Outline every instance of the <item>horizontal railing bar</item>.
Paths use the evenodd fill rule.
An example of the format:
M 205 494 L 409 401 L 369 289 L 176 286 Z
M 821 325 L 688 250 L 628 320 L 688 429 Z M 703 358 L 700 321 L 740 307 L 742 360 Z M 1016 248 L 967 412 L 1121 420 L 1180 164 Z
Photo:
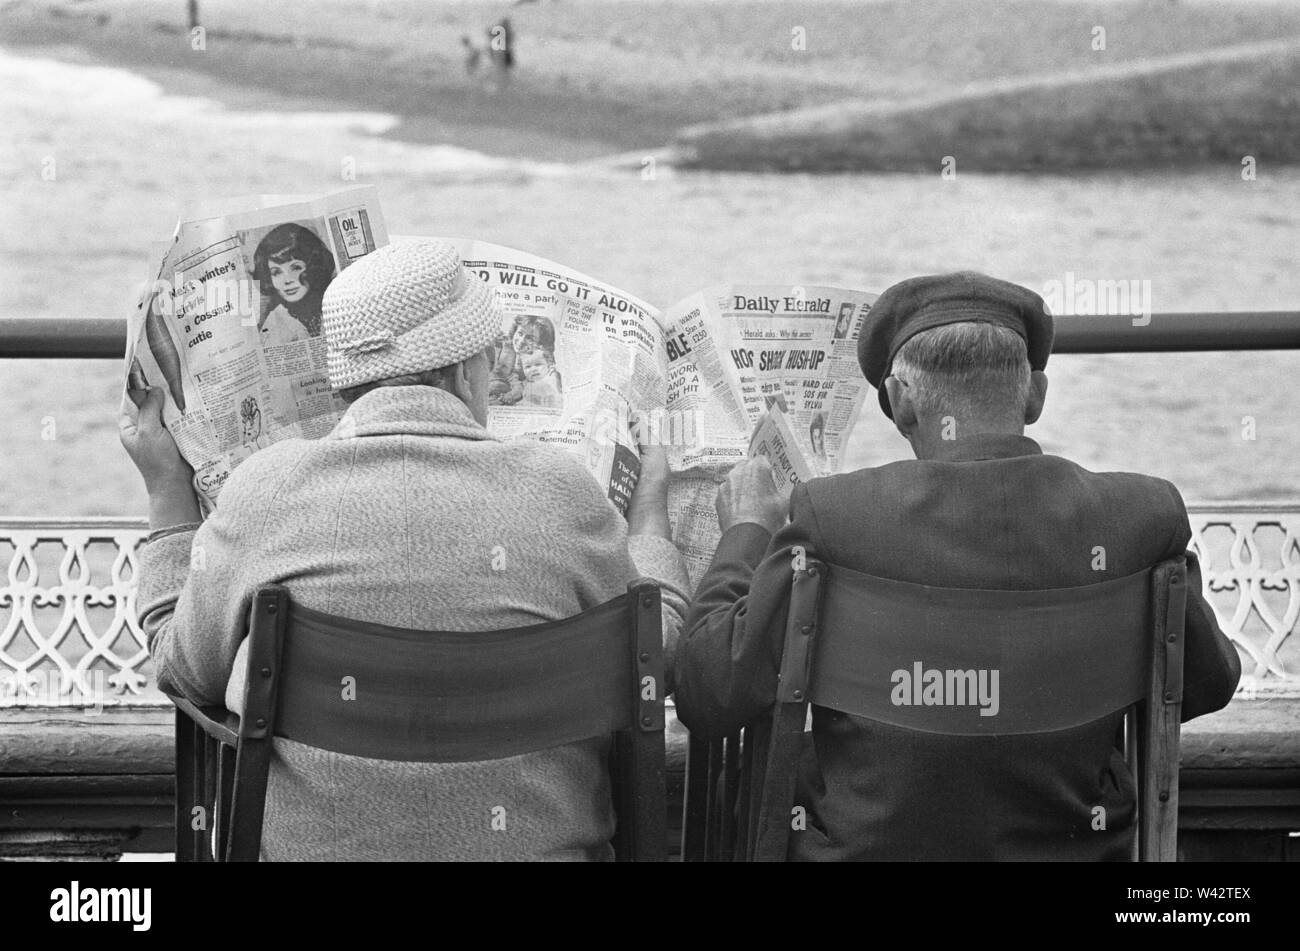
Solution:
M 1055 318 L 1054 353 L 1094 354 L 1099 353 L 1223 351 L 1290 349 L 1300 349 L 1300 311 L 1157 313 L 1148 318 L 1125 315 L 1065 316 Z
M 73 359 L 124 359 L 127 321 L 120 318 L 67 318 L 33 317 L 29 318 L 0 318 L 0 358 Z
M 142 517 L 124 516 L 68 516 L 54 517 L 6 516 L 0 515 L 0 535 L 10 531 L 58 533 L 73 530 L 92 533 L 119 530 L 148 530 L 148 520 Z
M 1300 512 L 1300 498 L 1293 501 L 1253 501 L 1249 500 L 1213 501 L 1187 501 L 1185 505 L 1189 514 L 1222 514 L 1226 515 L 1239 514 L 1283 514 Z
M 1056 318 L 1054 352 L 1081 354 L 1141 352 L 1240 351 L 1255 350 L 1300 349 L 1300 311 L 1243 311 L 1233 312 L 1155 313 L 1148 318 L 1123 315 L 1063 316 Z M 0 358 L 83 359 L 121 359 L 125 351 L 126 319 L 98 318 L 0 317 Z
M 76 531 L 94 533 L 115 530 L 148 530 L 148 520 L 142 517 L 68 516 L 0 516 L 0 537 L 11 532 L 37 532 L 55 534 L 68 531 Z M 1293 500 L 1270 501 L 1237 500 L 1216 502 L 1186 501 L 1185 506 L 1190 515 L 1214 515 L 1253 514 L 1260 515 L 1300 513 L 1300 497 Z

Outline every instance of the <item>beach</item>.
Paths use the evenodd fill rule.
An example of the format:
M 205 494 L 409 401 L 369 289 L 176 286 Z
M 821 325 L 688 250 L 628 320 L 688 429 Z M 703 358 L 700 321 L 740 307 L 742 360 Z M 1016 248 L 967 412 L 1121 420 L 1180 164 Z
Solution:
M 1186 169 L 1073 174 L 879 173 L 778 175 L 621 167 L 596 160 L 613 153 L 648 149 L 681 124 L 719 118 L 743 103 L 753 110 L 831 101 L 844 87 L 820 67 L 785 87 L 780 68 L 750 82 L 741 68 L 689 99 L 642 95 L 621 71 L 591 93 L 553 100 L 554 113 L 537 107 L 545 88 L 525 89 L 529 56 L 547 77 L 561 66 L 542 66 L 543 34 L 525 18 L 554 13 L 558 23 L 590 23 L 587 35 L 623 36 L 630 62 L 646 56 L 648 83 L 685 84 L 717 72 L 718 57 L 753 58 L 753 48 L 721 52 L 694 33 L 683 39 L 683 70 L 664 72 L 663 50 L 647 52 L 648 36 L 619 20 L 615 4 L 545 4 L 516 11 L 525 45 L 512 98 L 477 116 L 456 49 L 460 34 L 501 14 L 503 7 L 463 4 L 427 8 L 440 38 L 423 61 L 382 27 L 382 12 L 400 4 L 359 4 L 348 42 L 390 46 L 391 86 L 340 73 L 320 39 L 299 19 L 306 46 L 256 41 L 286 59 L 273 78 L 250 72 L 237 84 L 214 69 L 176 67 L 148 44 L 181 43 L 180 33 L 131 35 L 131 22 L 161 20 L 159 4 L 69 4 L 68 30 L 35 30 L 36 7 L 18 41 L 12 5 L 0 12 L 4 48 L 0 60 L 4 230 L 0 230 L 0 314 L 7 316 L 125 316 L 146 269 L 151 242 L 167 237 L 184 201 L 221 195 L 327 190 L 355 182 L 376 183 L 392 234 L 472 236 L 533 251 L 604 279 L 662 307 L 703 286 L 730 281 L 776 280 L 880 289 L 908 275 L 971 267 L 1039 288 L 1067 277 L 1149 281 L 1154 311 L 1296 309 L 1300 294 L 1295 238 L 1300 221 L 1300 169 L 1264 162 L 1248 181 L 1235 161 Z M 1190 501 L 1300 498 L 1300 415 L 1294 412 L 1300 357 L 1284 353 L 1068 356 L 1052 358 L 1047 412 L 1029 435 L 1091 468 L 1148 471 L 1176 482 Z M 122 369 L 116 362 L 3 361 L 0 370 L 6 447 L 0 455 L 0 514 L 53 516 L 142 515 L 144 492 L 116 440 Z M 908 446 L 869 402 L 854 438 L 850 465 L 876 464 L 909 456 Z M 907 81 L 911 91 L 979 72 L 979 58 L 957 65 L 922 48 L 912 54 L 928 68 Z M 1260 5 L 1229 38 L 1248 42 L 1298 12 Z M 583 41 L 552 38 L 571 83 L 601 66 L 582 63 Z M 726 19 L 739 4 L 663 4 L 675 16 Z M 401 98 L 424 68 L 435 71 L 423 114 Z M 241 6 L 261 11 L 237 29 L 272 35 L 275 4 Z M 1041 50 L 1025 52 L 1024 72 L 1039 70 Z M 119 40 L 99 42 L 97 30 L 121 30 Z M 1230 6 L 1215 14 L 1225 25 L 1238 22 Z
M 1039 94 L 964 103 L 959 111 L 907 109 L 905 122 L 881 125 L 881 136 L 893 147 L 859 155 L 846 166 L 857 170 L 930 168 L 956 150 L 970 168 L 1148 167 L 1154 164 L 1193 164 L 1264 152 L 1270 161 L 1293 160 L 1300 151 L 1300 56 L 1270 55 L 1221 66 L 1197 66 L 1199 56 L 1300 37 L 1300 7 L 1282 2 L 1128 0 L 907 0 L 903 2 L 824 0 L 792 6 L 771 0 L 560 0 L 519 5 L 502 2 L 202 0 L 200 38 L 190 36 L 182 4 L 140 0 L 9 0 L 0 7 L 0 34 L 9 45 L 70 48 L 98 63 L 137 70 L 180 93 L 203 93 L 211 80 L 238 82 L 245 105 L 268 93 L 319 108 L 389 112 L 402 117 L 402 139 L 557 160 L 668 146 L 688 127 L 841 104 L 872 108 L 938 100 L 1002 83 L 1047 83 Z M 485 52 L 489 26 L 509 16 L 518 63 L 506 94 L 493 93 L 484 62 L 468 75 L 462 37 Z M 700 161 L 715 168 L 755 170 L 774 164 L 755 138 L 732 133 L 729 147 L 706 150 Z M 1181 57 L 1182 69 L 1125 82 L 1104 79 L 1146 62 Z M 845 143 L 832 134 L 818 148 L 801 154 L 803 168 L 844 168 L 833 153 Z M 1059 88 L 1052 78 L 1097 75 L 1099 82 Z

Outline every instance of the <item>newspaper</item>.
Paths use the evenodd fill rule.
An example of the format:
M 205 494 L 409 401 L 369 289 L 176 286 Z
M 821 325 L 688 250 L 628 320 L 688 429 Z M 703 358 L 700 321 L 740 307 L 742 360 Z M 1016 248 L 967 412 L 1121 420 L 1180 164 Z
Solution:
M 524 251 L 467 239 L 444 239 L 457 246 L 465 266 L 493 288 L 504 316 L 489 382 L 488 430 L 504 439 L 526 439 L 561 447 L 577 454 L 620 510 L 625 513 L 641 470 L 637 442 L 661 439 L 664 418 L 666 363 L 663 332 L 656 309 L 644 301 L 572 269 Z
M 714 503 L 718 484 L 735 463 L 759 451 L 772 458 L 780 489 L 788 496 L 796 482 L 839 472 L 847 444 L 869 390 L 857 363 L 857 341 L 864 319 L 877 295 L 866 291 L 822 286 L 778 285 L 720 285 L 695 293 L 667 309 L 663 318 L 669 366 L 667 410 L 696 415 L 695 441 L 669 450 L 674 480 L 669 492 L 669 512 L 674 541 L 683 553 L 693 582 L 698 581 L 711 559 L 720 535 Z
M 810 481 L 814 476 L 813 469 L 803 451 L 799 448 L 785 415 L 775 404 L 768 412 L 755 430 L 748 454 L 751 459 L 761 457 L 768 459 L 772 466 L 774 484 L 783 497 L 788 501 L 796 485 Z
M 467 267 L 493 287 L 504 316 L 489 386 L 488 429 L 503 439 L 526 439 L 560 446 L 578 455 L 620 510 L 625 512 L 640 471 L 638 444 L 665 445 L 673 477 L 669 489 L 669 512 L 674 542 L 685 557 L 692 580 L 699 579 L 712 559 L 720 533 L 715 508 L 717 486 L 736 463 L 758 452 L 771 457 L 779 486 L 787 497 L 796 483 L 838 471 L 843 450 L 868 391 L 856 358 L 856 338 L 875 294 L 831 287 L 719 286 L 693 294 L 661 314 L 653 305 L 595 278 L 524 251 L 464 238 L 452 239 Z
M 720 533 L 715 510 L 717 486 L 737 462 L 759 454 L 771 459 L 778 487 L 787 498 L 796 484 L 837 471 L 868 390 L 857 366 L 856 340 L 875 295 L 861 290 L 783 285 L 720 285 L 692 294 L 663 312 L 612 285 L 527 252 L 469 239 L 444 239 L 456 246 L 466 267 L 493 288 L 503 315 L 488 381 L 488 429 L 501 438 L 553 444 L 579 456 L 620 511 L 626 512 L 641 471 L 638 445 L 665 445 L 670 465 L 669 514 L 674 539 L 696 582 L 713 558 Z M 374 188 L 362 187 L 317 197 L 261 196 L 187 206 L 128 325 L 127 370 L 131 384 L 165 386 L 163 419 L 195 473 L 195 489 L 205 514 L 212 509 L 230 472 L 253 452 L 283 438 L 318 438 L 331 430 L 346 407 L 329 386 L 320 318 L 322 292 L 339 270 L 388 241 Z
M 126 367 L 129 384 L 136 389 L 150 384 L 164 386 L 163 421 L 195 473 L 194 487 L 204 514 L 211 511 L 231 471 L 256 450 L 287 437 L 319 438 L 332 429 L 345 407 L 329 385 L 321 326 L 321 296 L 335 274 L 388 240 L 374 186 L 364 186 L 317 197 L 266 195 L 189 205 L 183 210 L 170 243 L 159 249 L 153 270 L 128 324 Z

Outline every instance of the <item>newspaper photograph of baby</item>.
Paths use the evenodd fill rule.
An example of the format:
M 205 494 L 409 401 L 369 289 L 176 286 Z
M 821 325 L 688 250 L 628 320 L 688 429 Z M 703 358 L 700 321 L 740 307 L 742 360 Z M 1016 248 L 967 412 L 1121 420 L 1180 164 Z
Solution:
M 555 326 L 550 317 L 524 313 L 510 319 L 499 340 L 489 388 L 489 405 L 537 406 L 550 409 L 563 408 L 562 377 L 556 367 Z
M 557 263 L 517 249 L 462 239 L 445 239 L 457 246 L 467 269 L 494 289 L 503 318 L 489 385 L 488 429 L 505 440 L 525 439 L 558 446 L 578 455 L 620 510 L 625 512 L 640 471 L 638 439 L 647 439 L 648 429 L 633 424 L 664 410 L 666 365 L 663 333 L 654 307 L 605 283 Z

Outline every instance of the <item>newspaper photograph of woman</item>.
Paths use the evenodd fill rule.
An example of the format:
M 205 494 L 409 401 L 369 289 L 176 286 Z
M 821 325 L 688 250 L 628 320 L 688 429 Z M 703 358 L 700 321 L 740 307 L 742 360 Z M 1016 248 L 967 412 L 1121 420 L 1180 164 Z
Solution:
M 258 327 L 265 347 L 321 336 L 321 300 L 326 288 L 336 273 L 334 258 L 322 240 L 309 228 L 297 223 L 286 223 L 274 227 L 259 241 L 254 254 L 253 275 L 258 284 L 262 303 Z
M 855 304 L 851 302 L 847 302 L 841 305 L 833 335 L 833 339 L 840 340 L 847 338 L 850 328 L 852 315 L 855 309 Z
M 813 453 L 816 458 L 825 461 L 826 455 L 824 441 L 825 417 L 821 412 L 814 414 L 811 420 L 809 430 L 809 437 Z

